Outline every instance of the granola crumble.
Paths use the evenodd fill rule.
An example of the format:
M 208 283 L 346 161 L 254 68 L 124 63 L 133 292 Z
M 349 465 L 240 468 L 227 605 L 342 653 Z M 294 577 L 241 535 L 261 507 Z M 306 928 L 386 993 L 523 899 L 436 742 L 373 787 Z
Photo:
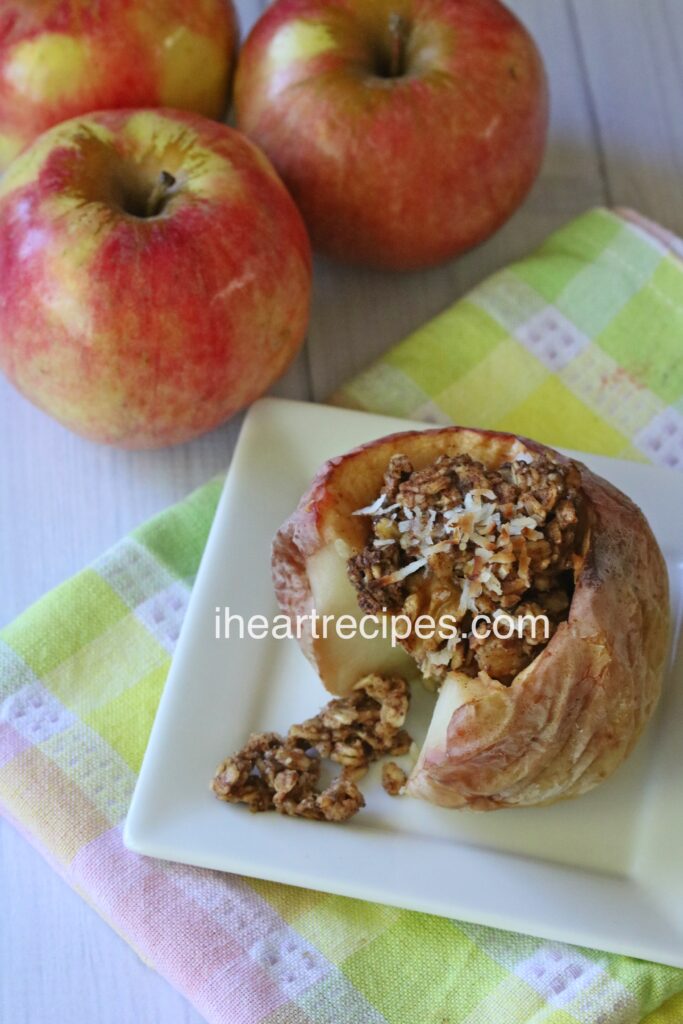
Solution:
M 580 481 L 575 465 L 555 463 L 546 455 L 524 455 L 493 470 L 465 455 L 441 456 L 427 467 L 416 471 L 405 455 L 397 454 L 390 459 L 379 498 L 371 505 L 353 514 L 369 516 L 372 528 L 365 548 L 348 561 L 348 573 L 363 611 L 370 614 L 406 614 L 414 623 L 419 615 L 429 615 L 437 622 L 446 615 L 457 621 L 461 637 L 434 636 L 424 641 L 412 633 L 403 643 L 427 678 L 442 680 L 450 669 L 476 676 L 480 671 L 507 685 L 539 652 L 568 614 L 573 588 L 573 569 L 581 518 Z M 523 628 L 522 635 L 503 640 L 494 635 L 482 640 L 472 635 L 470 627 L 477 613 L 494 617 L 503 613 L 514 616 Z M 532 634 L 530 618 L 546 615 L 549 629 Z
M 407 683 L 401 678 L 370 675 L 359 681 L 347 697 L 332 700 L 315 716 L 290 728 L 286 737 L 276 733 L 253 734 L 243 748 L 219 766 L 210 786 L 217 797 L 226 802 L 246 804 L 252 812 L 274 810 L 287 815 L 330 821 L 346 821 L 365 805 L 364 797 L 356 784 L 366 773 L 370 764 L 385 755 L 399 756 L 410 751 L 412 740 L 403 727 L 409 706 L 410 692 Z M 341 766 L 341 773 L 326 789 L 320 790 L 321 759 L 329 759 Z
M 382 785 L 386 792 L 391 796 L 396 796 L 401 795 L 407 781 L 407 775 L 400 766 L 392 761 L 383 765 L 382 772 Z

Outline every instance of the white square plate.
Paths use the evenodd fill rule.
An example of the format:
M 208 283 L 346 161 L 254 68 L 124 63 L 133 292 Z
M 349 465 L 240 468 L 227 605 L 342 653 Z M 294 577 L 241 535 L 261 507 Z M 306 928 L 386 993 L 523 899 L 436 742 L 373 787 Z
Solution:
M 546 808 L 480 814 L 438 808 L 415 800 L 390 798 L 381 788 L 378 769 L 362 782 L 368 807 L 343 827 L 249 811 L 217 801 L 208 787 L 217 763 L 241 746 L 251 731 L 280 730 L 315 713 L 329 698 L 293 640 L 215 639 L 215 609 L 227 607 L 242 616 L 278 614 L 270 578 L 270 544 L 276 529 L 294 508 L 321 462 L 362 442 L 420 424 L 310 404 L 268 399 L 254 405 L 246 418 L 209 539 L 127 819 L 125 841 L 130 849 L 147 855 L 391 904 L 683 966 L 683 685 L 681 657 L 672 658 L 661 706 L 632 757 L 607 783 L 578 800 Z M 649 466 L 582 454 L 588 465 L 626 492 L 643 508 L 663 549 L 669 567 L 678 636 L 681 607 L 683 475 Z M 418 742 L 424 737 L 433 699 L 417 686 L 407 727 Z

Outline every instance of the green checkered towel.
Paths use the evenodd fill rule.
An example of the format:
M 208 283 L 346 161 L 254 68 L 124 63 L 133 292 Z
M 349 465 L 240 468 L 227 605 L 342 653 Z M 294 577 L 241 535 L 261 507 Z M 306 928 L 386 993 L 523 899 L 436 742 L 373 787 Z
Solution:
M 124 539 L 98 561 L 35 605 L 0 634 L 0 801 L 5 812 L 78 891 L 214 1024 L 639 1024 L 680 1024 L 683 1020 L 683 971 L 622 957 L 339 897 L 144 858 L 126 851 L 121 840 L 122 825 L 219 492 L 215 481 Z M 537 253 L 495 276 L 388 354 L 335 396 L 337 403 L 437 422 L 461 422 L 522 432 L 550 443 L 683 467 L 683 272 L 676 239 L 631 215 L 596 210 L 554 235 Z
M 394 349 L 340 391 L 333 401 L 347 406 L 438 423 L 456 422 L 528 435 L 552 445 L 683 468 L 683 313 L 682 242 L 634 214 L 597 210 L 584 215 L 550 237 L 533 255 L 491 277 L 467 296 Z

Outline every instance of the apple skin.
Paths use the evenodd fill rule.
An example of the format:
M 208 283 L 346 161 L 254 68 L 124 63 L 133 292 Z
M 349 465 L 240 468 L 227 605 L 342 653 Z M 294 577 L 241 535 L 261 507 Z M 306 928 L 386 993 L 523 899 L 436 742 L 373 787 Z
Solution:
M 407 270 L 438 264 L 483 241 L 513 213 L 529 190 L 540 168 L 547 130 L 548 96 L 542 58 L 522 24 L 497 0 L 276 0 L 254 27 L 240 53 L 235 83 L 236 122 L 270 157 L 302 211 L 316 247 L 341 260 L 390 269 Z M 392 50 L 404 73 L 391 78 Z
M 302 344 L 308 320 L 311 282 L 310 243 L 300 214 L 266 157 L 238 131 L 195 114 L 156 110 L 103 112 L 72 120 L 48 130 L 15 160 L 0 183 L 0 368 L 26 397 L 72 430 L 90 439 L 130 448 L 159 447 L 183 442 L 215 427 L 266 390 L 286 368 Z M 176 179 L 154 216 L 142 216 L 163 171 Z
M 80 0 L 4 0 L 0 6 L 0 171 L 35 137 L 53 124 L 92 110 L 150 106 L 164 106 L 193 111 L 218 119 L 226 110 L 236 48 L 237 26 L 232 0 L 99 0 L 93 4 Z

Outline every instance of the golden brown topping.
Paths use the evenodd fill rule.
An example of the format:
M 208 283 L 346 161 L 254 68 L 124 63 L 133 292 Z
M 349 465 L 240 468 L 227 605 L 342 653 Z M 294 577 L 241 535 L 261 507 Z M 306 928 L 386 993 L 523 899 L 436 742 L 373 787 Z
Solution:
M 382 783 L 383 787 L 388 794 L 392 796 L 400 795 L 407 781 L 407 777 L 404 771 L 394 761 L 384 764 L 382 770 Z
M 458 637 L 440 632 L 427 640 L 412 634 L 403 642 L 427 677 L 442 678 L 452 668 L 475 675 L 480 669 L 506 684 L 538 653 L 538 643 L 531 643 L 527 633 L 510 638 L 468 638 L 476 615 L 516 614 L 532 605 L 549 621 L 545 643 L 568 610 L 572 594 L 574 561 L 580 517 L 580 476 L 573 463 L 555 463 L 546 455 L 526 456 L 493 470 L 467 456 L 441 456 L 432 464 L 416 472 L 405 455 L 395 455 L 389 463 L 381 494 L 373 504 L 355 514 L 370 516 L 372 527 L 365 549 L 348 561 L 348 572 L 362 610 L 368 614 L 403 613 L 414 622 L 419 614 L 458 626 Z
M 332 700 L 316 716 L 291 727 L 286 738 L 276 733 L 253 734 L 242 749 L 219 766 L 212 782 L 212 789 L 219 799 L 233 803 L 244 803 L 254 812 L 274 809 L 282 814 L 331 821 L 345 821 L 365 805 L 364 797 L 355 784 L 367 771 L 369 764 L 387 754 L 398 756 L 409 751 L 412 740 L 403 727 L 409 705 L 409 688 L 402 678 L 371 675 L 359 680 L 349 697 Z M 342 765 L 341 774 L 324 791 L 319 789 L 322 757 Z

